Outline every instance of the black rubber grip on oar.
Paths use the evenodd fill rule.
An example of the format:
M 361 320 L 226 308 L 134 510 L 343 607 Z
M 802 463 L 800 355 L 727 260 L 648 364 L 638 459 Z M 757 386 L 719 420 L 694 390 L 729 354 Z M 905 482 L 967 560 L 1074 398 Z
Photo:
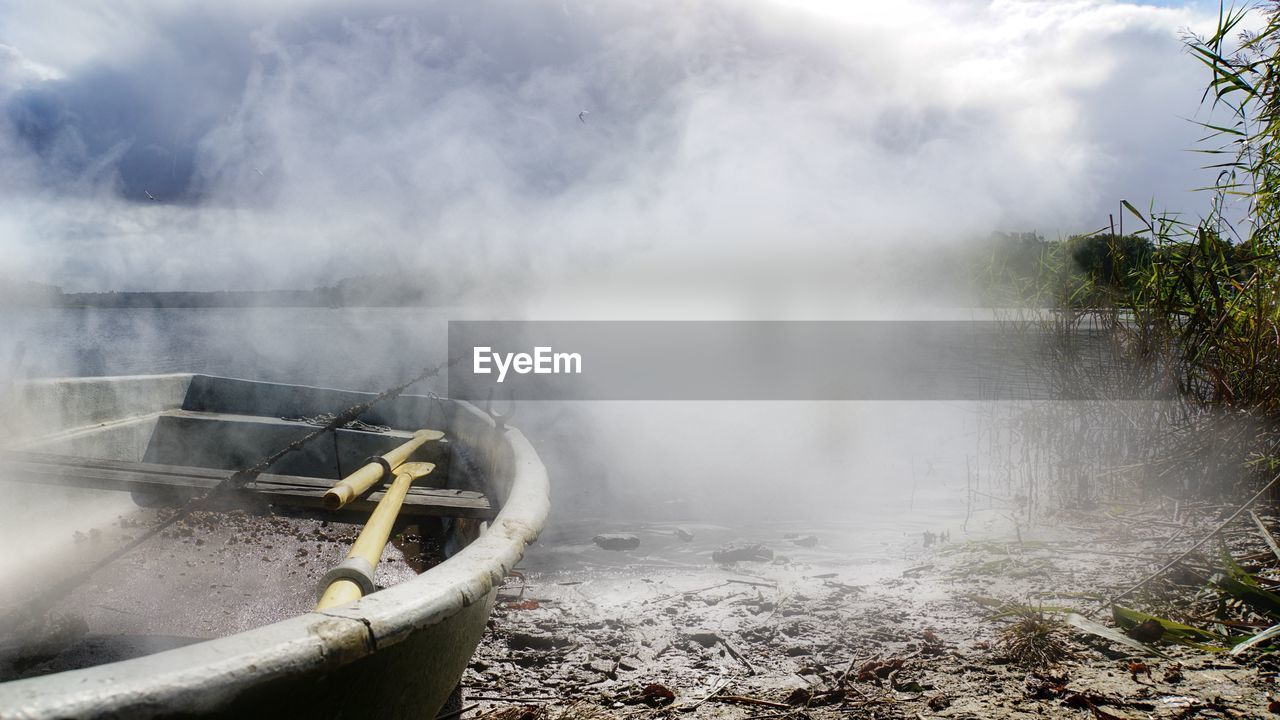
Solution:
M 380 465 L 383 469 L 382 480 L 386 480 L 392 477 L 393 473 L 393 469 L 384 456 L 371 456 L 364 461 L 367 464 L 375 463 Z

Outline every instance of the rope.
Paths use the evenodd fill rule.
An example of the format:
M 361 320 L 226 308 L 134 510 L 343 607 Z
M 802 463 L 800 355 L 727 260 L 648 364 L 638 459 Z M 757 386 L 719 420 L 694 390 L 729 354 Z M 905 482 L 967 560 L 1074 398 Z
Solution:
M 33 597 L 25 606 L 47 609 L 61 596 L 77 588 L 91 578 L 97 571 L 114 562 L 198 509 L 208 501 L 220 495 L 237 492 L 272 465 L 287 455 L 301 449 L 326 433 L 348 425 L 380 403 L 397 397 L 414 384 L 434 377 L 461 360 L 461 355 L 425 369 L 416 377 L 383 391 L 369 400 L 354 405 L 335 415 L 325 424 L 309 434 L 262 458 L 251 466 L 237 471 L 203 494 L 190 499 L 171 516 L 90 566 L 62 580 Z
M 369 400 L 352 406 L 333 416 L 333 419 L 316 430 L 263 458 L 253 465 L 238 471 L 210 491 L 210 495 L 227 485 L 239 489 L 289 453 L 299 450 L 322 435 L 326 432 L 344 427 L 383 401 L 397 397 L 414 384 L 433 377 L 462 360 L 464 356 L 458 356 L 436 366 L 425 369 L 421 374 L 401 384 L 385 390 Z
M 338 441 L 338 435 L 336 431 L 332 431 L 332 440 L 336 473 L 336 477 L 339 479 L 343 478 L 345 475 L 342 469 L 341 462 L 341 454 Z

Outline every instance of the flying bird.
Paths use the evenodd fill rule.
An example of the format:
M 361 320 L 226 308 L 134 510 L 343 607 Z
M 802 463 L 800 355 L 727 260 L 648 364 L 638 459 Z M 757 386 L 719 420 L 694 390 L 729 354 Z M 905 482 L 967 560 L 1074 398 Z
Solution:
M 583 109 L 578 115 L 579 120 L 585 125 L 585 120 L 586 116 L 590 114 L 590 111 Z

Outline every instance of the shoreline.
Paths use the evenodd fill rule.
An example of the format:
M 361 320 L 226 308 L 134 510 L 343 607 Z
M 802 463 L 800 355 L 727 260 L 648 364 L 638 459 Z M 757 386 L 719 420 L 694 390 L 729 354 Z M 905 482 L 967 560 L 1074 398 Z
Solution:
M 1080 517 L 1061 517 L 1051 526 L 924 547 L 923 535 L 904 544 L 904 555 L 873 567 L 846 562 L 819 537 L 815 553 L 790 554 L 793 544 L 782 537 L 748 537 L 789 556 L 764 563 L 715 564 L 702 552 L 685 552 L 673 541 L 655 542 L 650 554 L 628 563 L 625 555 L 573 544 L 575 556 L 604 559 L 605 565 L 536 569 L 509 580 L 500 594 L 492 625 L 464 676 L 465 720 L 492 714 L 500 720 L 522 708 L 520 717 L 658 717 L 677 709 L 682 717 L 734 720 L 768 717 L 837 718 L 856 712 L 884 718 L 1177 717 L 1257 717 L 1269 715 L 1275 673 L 1245 659 L 1162 643 L 1158 648 L 1167 658 L 1134 655 L 1134 650 L 1070 628 L 1061 632 L 1071 657 L 1051 666 L 1024 665 L 1002 656 L 1001 637 L 1010 620 L 990 604 L 1090 607 L 1082 595 L 1111 594 L 1149 573 L 1149 554 L 1167 539 L 1169 527 L 1123 538 L 1102 524 L 1082 530 Z M 552 552 L 569 552 L 561 540 Z

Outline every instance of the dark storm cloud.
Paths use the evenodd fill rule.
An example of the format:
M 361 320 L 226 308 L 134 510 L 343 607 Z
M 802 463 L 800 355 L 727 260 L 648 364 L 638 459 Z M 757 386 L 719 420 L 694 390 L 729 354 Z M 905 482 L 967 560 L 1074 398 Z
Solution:
M 78 68 L 73 74 L 26 85 L 6 99 L 3 112 L 14 134 L 39 158 L 46 170 L 38 179 L 55 184 L 66 184 L 106 161 L 115 176 L 113 190 L 130 200 L 147 200 L 147 191 L 161 201 L 191 200 L 195 145 L 237 102 L 252 61 L 247 34 L 243 25 L 200 13 L 163 22 L 142 45 Z
M 138 46 L 80 67 L 70 76 L 29 84 L 6 98 L 5 111 L 12 133 L 47 166 L 42 180 L 58 183 L 75 179 L 105 159 L 118 174 L 118 192 L 129 200 L 146 201 L 148 191 L 160 201 L 198 201 L 224 167 L 196 167 L 200 146 L 226 137 L 210 135 L 244 106 L 247 85 L 268 86 L 297 81 L 296 71 L 328 73 L 333 82 L 311 76 L 298 100 L 336 129 L 373 134 L 387 122 L 408 122 L 405 111 L 426 113 L 458 91 L 509 96 L 512 108 L 485 107 L 491 114 L 468 119 L 493 130 L 495 142 L 517 139 L 538 119 L 516 114 L 520 96 L 540 74 L 573 71 L 588 75 L 562 111 L 564 118 L 576 117 L 578 104 L 593 107 L 597 117 L 635 118 L 662 103 L 662 93 L 687 73 L 704 71 L 717 55 L 706 51 L 675 58 L 657 55 L 643 69 L 648 77 L 592 77 L 591 63 L 634 21 L 643 20 L 641 8 L 583 16 L 507 2 L 388 4 L 337 7 L 318 5 L 302 13 L 268 17 L 233 6 L 224 16 L 200 11 L 162 17 Z M 574 158 L 559 154 L 508 158 L 528 188 L 553 190 L 572 180 Z M 361 94 L 388 81 L 391 74 L 407 71 L 416 76 L 395 105 L 361 102 Z M 745 36 L 746 28 L 723 30 Z M 217 147 L 207 153 L 216 164 Z M 745 19 L 729 18 L 730 26 Z

